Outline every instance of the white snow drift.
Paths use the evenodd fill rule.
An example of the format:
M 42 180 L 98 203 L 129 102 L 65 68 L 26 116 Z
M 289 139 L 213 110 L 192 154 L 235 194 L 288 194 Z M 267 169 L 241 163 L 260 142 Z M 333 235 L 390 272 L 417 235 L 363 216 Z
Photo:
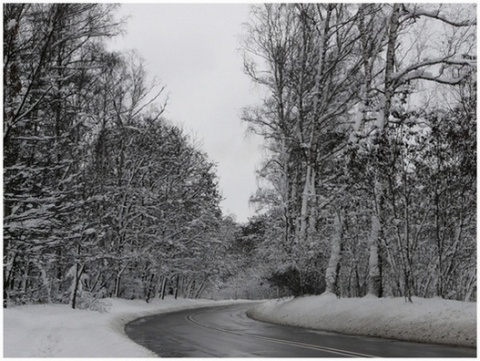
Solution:
M 403 299 L 393 298 L 378 299 L 374 298 L 339 299 L 330 295 L 325 295 L 286 300 L 266 301 L 249 312 L 255 318 L 273 322 L 358 335 L 378 336 L 406 340 L 468 346 L 476 346 L 476 303 L 414 298 L 414 304 L 406 303 Z M 229 304 L 246 301 L 221 301 L 173 299 L 169 298 L 164 300 L 156 300 L 149 304 L 139 300 L 106 299 L 110 306 L 108 312 L 103 313 L 85 310 L 74 310 L 66 305 L 32 305 L 9 308 L 4 310 L 4 357 L 140 357 L 155 356 L 152 352 L 133 342 L 124 333 L 124 325 L 134 319 L 144 316 L 188 308 Z
M 414 297 L 412 303 L 405 302 L 404 298 L 376 298 L 370 297 L 337 299 L 333 294 L 326 294 L 319 296 L 312 296 L 286 300 L 276 300 L 263 303 L 248 312 L 249 316 L 256 319 L 276 323 L 328 331 L 332 331 L 355 335 L 365 335 L 410 341 L 434 343 L 472 347 L 476 347 L 476 303 L 446 300 L 437 298 L 431 299 L 426 299 Z
M 109 311 L 103 313 L 86 310 L 73 310 L 67 305 L 32 305 L 15 307 L 4 310 L 4 357 L 141 357 L 156 356 L 154 353 L 135 343 L 126 336 L 124 329 L 125 324 L 139 317 L 182 309 L 206 306 L 210 306 L 234 303 L 236 301 L 217 301 L 180 299 L 176 300 L 169 298 L 164 300 L 155 300 L 148 304 L 144 301 L 136 300 L 108 299 L 103 301 L 110 304 Z

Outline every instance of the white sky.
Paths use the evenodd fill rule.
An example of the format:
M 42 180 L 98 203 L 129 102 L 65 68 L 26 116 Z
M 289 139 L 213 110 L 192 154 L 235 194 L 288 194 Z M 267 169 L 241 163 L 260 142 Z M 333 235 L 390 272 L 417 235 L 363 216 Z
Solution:
M 260 103 L 260 92 L 243 72 L 243 62 L 238 39 L 242 32 L 242 24 L 248 21 L 249 4 L 149 4 L 122 4 L 118 12 L 119 17 L 130 16 L 126 28 L 127 34 L 115 40 L 113 47 L 120 49 L 136 49 L 146 62 L 149 78 L 157 77 L 165 86 L 170 99 L 164 116 L 175 124 L 182 125 L 187 133 L 193 134 L 195 139 L 203 143 L 202 149 L 217 166 L 220 189 L 225 199 L 221 204 L 224 214 L 234 214 L 238 222 L 243 222 L 255 213 L 253 207 L 248 204 L 249 198 L 256 190 L 255 168 L 261 160 L 260 138 L 253 135 L 245 136 L 246 125 L 239 119 L 243 107 Z

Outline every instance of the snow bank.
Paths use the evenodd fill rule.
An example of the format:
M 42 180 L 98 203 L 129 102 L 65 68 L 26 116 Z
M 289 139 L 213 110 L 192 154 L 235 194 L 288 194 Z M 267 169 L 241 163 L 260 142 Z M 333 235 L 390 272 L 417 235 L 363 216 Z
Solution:
M 154 353 L 135 343 L 124 334 L 124 325 L 137 318 L 155 314 L 189 308 L 227 304 L 231 304 L 239 301 L 219 301 L 178 299 L 168 298 L 164 300 L 155 300 L 148 304 L 144 301 L 138 300 L 106 299 L 111 306 L 108 312 L 102 313 L 86 310 L 73 310 L 67 305 L 33 305 L 21 306 L 5 309 L 3 314 L 4 326 L 4 357 L 153 357 L 157 357 Z
M 276 300 L 266 302 L 257 306 L 248 312 L 249 316 L 256 319 L 275 323 L 356 335 L 365 335 L 411 341 L 475 347 L 476 343 L 476 303 L 472 303 L 437 299 L 413 298 L 413 303 L 408 303 L 402 298 L 379 298 L 368 297 L 360 298 L 338 299 L 332 294 L 320 295 L 286 300 Z
M 470 303 L 437 299 L 413 298 L 413 305 L 398 298 L 378 299 L 374 298 L 338 299 L 332 295 L 323 295 L 286 300 L 266 301 L 248 312 L 250 316 L 260 320 L 309 328 L 359 335 L 368 335 L 405 340 L 467 346 L 476 346 L 476 303 Z M 155 354 L 130 340 L 124 333 L 124 325 L 137 318 L 149 315 L 189 308 L 230 304 L 243 301 L 218 301 L 177 299 L 168 298 L 164 300 L 156 300 L 149 304 L 139 300 L 107 299 L 111 306 L 108 312 L 102 313 L 85 310 L 74 310 L 66 305 L 30 305 L 4 309 L 4 357 L 155 357 Z

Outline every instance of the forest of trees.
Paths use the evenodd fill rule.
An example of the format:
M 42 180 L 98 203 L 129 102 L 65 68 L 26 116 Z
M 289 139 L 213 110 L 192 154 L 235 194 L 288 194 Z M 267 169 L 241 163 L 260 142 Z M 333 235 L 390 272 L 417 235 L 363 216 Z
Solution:
M 221 213 L 215 166 L 192 137 L 162 116 L 168 101 L 162 85 L 148 79 L 141 57 L 134 52 L 108 51 L 107 40 L 122 33 L 124 24 L 114 16 L 118 5 L 106 4 L 4 4 L 4 52 L 3 169 L 4 209 L 3 230 L 4 306 L 27 303 L 62 302 L 78 308 L 93 307 L 104 297 L 142 298 L 148 301 L 163 296 L 261 298 L 329 292 L 344 297 L 376 296 L 435 297 L 476 301 L 476 25 L 474 5 L 330 4 L 253 4 L 243 40 L 245 72 L 270 94 L 261 105 L 245 109 L 243 116 L 252 131 L 264 137 L 267 156 L 258 171 L 261 186 L 251 200 L 261 210 L 244 225 Z
M 265 223 L 265 234 L 258 242 L 258 248 L 265 260 L 265 275 L 272 284 L 293 295 L 333 293 L 346 298 L 368 295 L 405 297 L 410 302 L 412 296 L 437 297 L 476 301 L 476 5 L 391 4 L 267 4 L 254 6 L 244 39 L 245 70 L 252 80 L 270 92 L 262 105 L 246 109 L 243 117 L 252 131 L 265 138 L 267 157 L 258 172 L 263 185 L 251 200 L 264 210 L 256 221 Z
M 114 18 L 116 6 L 93 4 L 4 4 L 4 305 L 31 302 L 64 302 L 76 307 L 89 307 L 103 297 L 145 298 L 162 297 L 167 292 L 198 298 L 209 278 L 219 274 L 220 258 L 215 254 L 225 248 L 220 237 L 225 227 L 219 205 L 221 198 L 217 185 L 214 165 L 191 137 L 161 117 L 167 101 L 161 86 L 148 80 L 140 57 L 132 52 L 113 52 L 106 50 L 106 40 L 122 32 L 122 23 Z

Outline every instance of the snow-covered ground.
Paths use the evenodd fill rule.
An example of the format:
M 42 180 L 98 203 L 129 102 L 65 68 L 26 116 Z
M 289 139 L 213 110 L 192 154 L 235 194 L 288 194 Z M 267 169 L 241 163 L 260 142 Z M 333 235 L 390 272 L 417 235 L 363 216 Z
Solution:
M 339 299 L 331 295 L 323 295 L 284 300 L 271 300 L 259 305 L 250 311 L 250 316 L 261 320 L 310 328 L 360 335 L 367 335 L 423 342 L 428 342 L 467 346 L 476 346 L 476 303 L 472 303 L 431 299 L 413 298 L 413 304 L 407 303 L 402 298 L 368 298 Z M 130 340 L 124 333 L 124 325 L 130 321 L 143 316 L 182 309 L 235 303 L 245 301 L 221 301 L 174 299 L 168 298 L 164 300 L 156 300 L 148 304 L 140 300 L 106 299 L 110 306 L 108 312 L 100 312 L 85 310 L 74 310 L 66 305 L 30 305 L 4 309 L 4 357 L 147 357 L 156 355 Z
M 156 356 L 155 354 L 130 340 L 123 331 L 126 323 L 139 317 L 182 309 L 189 308 L 227 304 L 242 301 L 218 301 L 178 299 L 167 298 L 163 300 L 155 300 L 148 304 L 144 301 L 136 300 L 108 299 L 103 301 L 110 304 L 108 312 L 101 312 L 86 310 L 73 310 L 67 305 L 31 305 L 9 308 L 4 310 L 4 357 L 141 357 Z
M 404 298 L 374 298 L 370 297 L 337 299 L 334 295 L 325 294 L 320 296 L 313 296 L 284 300 L 273 300 L 259 305 L 248 312 L 249 316 L 259 320 L 314 329 L 338 332 L 355 335 L 364 335 L 412 341 L 464 346 L 476 347 L 476 303 L 445 300 L 437 298 L 431 299 L 426 299 L 414 297 L 412 303 L 405 302 Z

